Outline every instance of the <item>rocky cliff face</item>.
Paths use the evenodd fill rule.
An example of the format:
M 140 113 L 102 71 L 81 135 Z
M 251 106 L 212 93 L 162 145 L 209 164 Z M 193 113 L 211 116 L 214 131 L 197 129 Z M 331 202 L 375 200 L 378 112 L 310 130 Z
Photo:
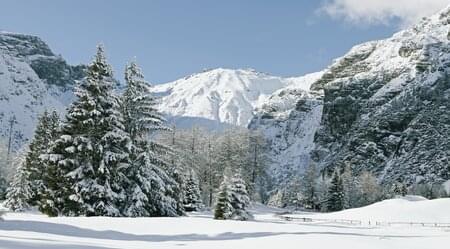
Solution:
M 279 188 L 287 185 L 290 180 L 301 174 L 310 162 L 310 152 L 315 148 L 314 139 L 314 135 L 320 124 L 322 114 L 323 102 L 323 95 L 321 91 L 308 91 L 310 85 L 323 76 L 321 72 L 300 77 L 286 87 L 277 91 L 263 104 L 256 109 L 254 117 L 249 125 L 249 129 L 261 131 L 264 135 L 268 142 L 271 162 L 269 164 L 270 175 L 273 176 L 274 184 Z
M 73 87 L 76 81 L 84 77 L 84 66 L 69 66 L 60 56 L 56 56 L 42 40 L 34 36 L 0 32 L 0 138 L 5 143 L 12 134 L 13 149 L 17 149 L 27 141 L 32 136 L 38 115 L 46 109 L 50 110 L 55 109 L 62 112 L 73 97 Z
M 450 7 L 435 15 L 425 19 L 416 26 L 396 34 L 390 39 L 366 43 L 355 47 L 346 55 L 338 60 L 326 70 L 323 76 L 312 86 L 312 90 L 322 90 L 324 104 L 320 130 L 316 133 L 314 141 L 316 146 L 312 154 L 314 160 L 326 170 L 331 171 L 336 167 L 350 166 L 357 172 L 368 170 L 376 174 L 381 181 L 403 181 L 409 184 L 423 182 L 437 182 L 450 179 Z

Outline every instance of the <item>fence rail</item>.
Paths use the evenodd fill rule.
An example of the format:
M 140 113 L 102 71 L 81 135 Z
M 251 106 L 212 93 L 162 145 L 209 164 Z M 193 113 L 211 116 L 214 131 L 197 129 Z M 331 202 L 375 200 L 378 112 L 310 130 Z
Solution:
M 338 224 L 357 225 L 361 225 L 365 224 L 373 226 L 397 226 L 395 225 L 402 226 L 416 226 L 427 227 L 446 228 L 450 228 L 450 223 L 428 222 L 396 222 L 374 221 L 367 221 L 344 219 L 325 219 L 305 217 L 296 217 L 288 216 L 284 214 L 278 214 L 275 216 L 286 221 L 296 221 L 304 223 L 325 222 Z

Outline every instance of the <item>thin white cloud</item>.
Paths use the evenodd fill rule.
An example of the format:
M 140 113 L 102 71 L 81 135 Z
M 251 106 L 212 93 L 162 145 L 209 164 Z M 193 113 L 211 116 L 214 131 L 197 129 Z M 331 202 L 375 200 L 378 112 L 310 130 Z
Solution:
M 450 0 L 327 0 L 323 5 L 320 10 L 335 18 L 342 18 L 352 23 L 368 25 L 373 24 L 388 24 L 394 20 L 399 19 L 402 26 L 414 24 L 423 17 L 431 15 L 444 8 L 450 4 Z

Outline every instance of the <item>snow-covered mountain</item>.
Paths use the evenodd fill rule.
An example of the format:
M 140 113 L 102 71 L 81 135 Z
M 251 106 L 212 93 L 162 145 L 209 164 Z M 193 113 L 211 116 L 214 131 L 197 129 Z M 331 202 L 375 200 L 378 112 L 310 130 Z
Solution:
M 316 134 L 316 148 L 313 154 L 314 159 L 324 168 L 331 170 L 335 167 L 351 166 L 356 172 L 368 170 L 378 175 L 381 181 L 402 181 L 410 184 L 423 182 L 436 183 L 450 179 L 450 23 L 450 6 L 436 14 L 423 20 L 413 27 L 397 33 L 387 40 L 369 42 L 355 47 L 345 56 L 336 60 L 327 70 L 320 80 L 313 85 L 312 90 L 324 90 L 324 104 L 321 128 Z
M 423 182 L 434 183 L 450 179 L 450 12 L 450 6 L 437 14 L 423 20 L 412 28 L 399 32 L 389 39 L 370 42 L 354 47 L 347 55 L 338 59 L 327 70 L 323 77 L 313 85 L 313 89 L 324 91 L 324 108 L 321 128 L 316 135 L 316 147 L 313 156 L 320 165 L 330 170 L 335 167 L 351 166 L 356 171 L 369 170 L 377 174 L 382 181 L 403 181 L 411 184 Z
M 66 105 L 72 100 L 73 96 L 72 92 L 75 81 L 83 77 L 83 66 L 69 66 L 61 57 L 54 54 L 50 49 L 42 40 L 35 36 L 0 32 L 0 138 L 5 141 L 9 138 L 11 123 L 13 119 L 12 140 L 14 149 L 17 149 L 32 136 L 37 118 L 45 109 L 63 111 Z
M 269 143 L 271 163 L 270 166 L 270 175 L 274 177 L 276 186 L 283 186 L 296 176 L 301 174 L 310 161 L 310 152 L 315 148 L 314 139 L 314 135 L 320 124 L 322 113 L 323 104 L 321 91 L 316 92 L 309 91 L 309 87 L 323 75 L 322 71 L 297 78 L 295 82 L 277 91 L 269 97 L 267 101 L 256 108 L 254 117 L 248 127 L 253 130 L 259 130 L 264 134 Z
M 246 127 L 253 116 L 253 111 L 255 107 L 260 105 L 265 102 L 270 95 L 277 90 L 291 84 L 302 85 L 303 81 L 296 78 L 283 78 L 269 75 L 251 70 L 237 69 L 237 70 L 218 68 L 189 76 L 172 82 L 155 86 L 153 91 L 162 97 L 160 108 L 165 113 L 178 125 L 183 127 L 192 125 L 193 124 L 206 126 L 219 129 L 228 126 L 239 126 Z M 304 85 L 305 90 L 310 86 Z
M 432 17 L 423 19 L 420 23 L 413 27 L 395 34 L 389 39 L 369 42 L 354 47 L 344 56 L 338 59 L 319 75 L 310 76 L 311 90 L 307 92 L 291 87 L 277 91 L 257 111 L 250 125 L 250 129 L 260 129 L 265 133 L 271 143 L 273 163 L 272 172 L 277 183 L 283 185 L 308 166 L 310 155 L 317 165 L 330 171 L 337 167 L 351 166 L 356 173 L 367 169 L 377 175 L 382 182 L 402 181 L 410 184 L 423 182 L 436 183 L 450 179 L 450 6 Z

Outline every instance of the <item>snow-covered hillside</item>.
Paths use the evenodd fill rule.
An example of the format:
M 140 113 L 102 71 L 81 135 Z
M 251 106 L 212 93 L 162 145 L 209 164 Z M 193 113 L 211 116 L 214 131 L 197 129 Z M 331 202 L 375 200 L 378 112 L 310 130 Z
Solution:
M 270 165 L 270 175 L 274 177 L 275 182 L 278 187 L 287 183 L 296 176 L 300 175 L 309 164 L 310 160 L 310 152 L 315 148 L 314 139 L 314 135 L 317 129 L 320 125 L 323 105 L 322 100 L 322 92 L 317 92 L 309 91 L 309 87 L 323 75 L 322 71 L 297 78 L 295 82 L 273 93 L 262 105 L 257 107 L 253 118 L 249 126 L 250 129 L 258 130 L 262 132 L 269 142 L 271 162 Z
M 389 39 L 369 42 L 356 46 L 320 74 L 314 74 L 309 79 L 311 90 L 307 92 L 292 87 L 276 91 L 258 110 L 249 128 L 263 130 L 271 143 L 271 153 L 273 157 L 272 172 L 277 183 L 283 184 L 290 180 L 309 164 L 310 155 L 319 167 L 333 171 L 335 167 L 351 166 L 356 173 L 366 170 L 370 171 L 386 182 L 401 181 L 409 184 L 443 182 L 449 179 L 450 135 L 450 51 L 450 6 L 430 18 L 426 18 L 412 28 L 396 33 Z
M 450 198 L 446 198 L 430 200 L 419 196 L 407 196 L 394 199 L 385 200 L 365 207 L 350 209 L 332 213 L 328 213 L 309 215 L 300 214 L 298 215 L 290 215 L 293 217 L 309 217 L 315 219 L 339 219 L 356 220 L 364 222 L 370 221 L 375 222 L 385 223 L 389 222 L 394 223 L 398 222 L 415 223 L 447 223 L 450 227 L 450 214 L 448 211 L 448 207 L 450 207 Z
M 255 107 L 263 104 L 273 92 L 288 85 L 295 85 L 303 87 L 305 89 L 309 88 L 308 82 L 297 78 L 283 78 L 269 75 L 251 70 L 237 69 L 237 70 L 218 68 L 189 76 L 170 83 L 163 84 L 155 86 L 153 91 L 162 97 L 160 106 L 162 111 L 167 114 L 180 126 L 203 125 L 213 128 L 219 128 L 230 125 L 246 127 L 253 116 L 253 111 Z
M 1 139 L 6 140 L 9 136 L 11 120 L 14 120 L 13 127 L 13 143 L 14 149 L 17 149 L 32 136 L 35 126 L 37 118 L 45 109 L 55 109 L 61 112 L 73 97 L 72 90 L 75 81 L 82 78 L 84 74 L 82 66 L 73 67 L 68 65 L 61 57 L 54 55 L 46 44 L 37 37 L 33 36 L 0 32 L 0 135 Z
M 281 210 L 259 207 L 252 209 L 256 221 L 228 221 L 213 220 L 210 213 L 193 214 L 188 217 L 170 218 L 119 218 L 97 217 L 64 217 L 50 218 L 34 213 L 8 213 L 0 224 L 0 249 L 56 248 L 63 249 L 110 249 L 114 248 L 139 249 L 179 248 L 194 249 L 226 249 L 233 248 L 248 249 L 252 248 L 269 249 L 280 247 L 287 249 L 303 247 L 314 249 L 332 248 L 339 249 L 357 248 L 372 249 L 390 249 L 394 248 L 421 249 L 441 249 L 450 243 L 449 228 L 424 227 L 405 224 L 391 226 L 384 224 L 380 226 L 364 223 L 356 225 L 337 223 L 330 221 L 313 222 L 287 221 L 275 215 Z M 382 202 L 363 208 L 328 214 L 304 213 L 290 216 L 313 217 L 327 219 L 347 219 L 397 221 L 402 220 L 410 222 L 448 222 L 449 216 L 447 211 L 450 204 L 450 199 L 415 201 L 397 199 Z
M 424 19 L 413 27 L 397 33 L 389 39 L 369 42 L 352 48 L 349 53 L 335 61 L 312 87 L 312 90 L 324 90 L 324 104 L 321 127 L 316 134 L 316 147 L 313 156 L 320 166 L 332 171 L 337 167 L 351 166 L 356 173 L 366 170 L 373 172 L 384 182 L 400 181 L 410 184 L 443 182 L 449 179 L 450 133 L 450 6 L 435 15 Z

